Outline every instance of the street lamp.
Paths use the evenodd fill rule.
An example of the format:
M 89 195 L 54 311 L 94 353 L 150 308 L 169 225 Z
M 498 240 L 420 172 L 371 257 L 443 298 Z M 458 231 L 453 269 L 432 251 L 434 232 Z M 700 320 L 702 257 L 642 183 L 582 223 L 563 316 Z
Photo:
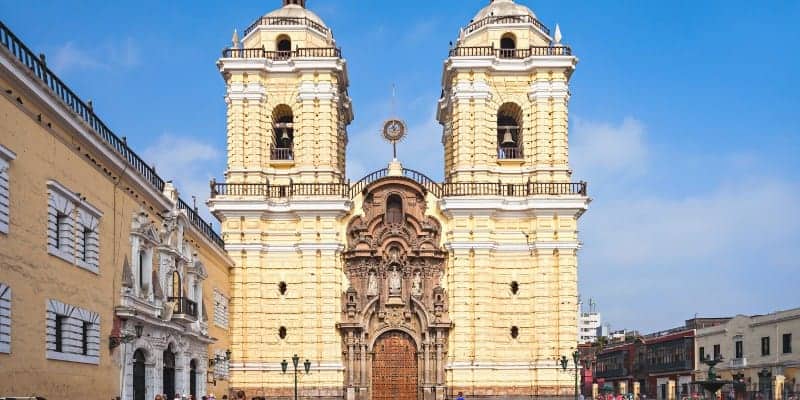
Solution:
M 298 369 L 300 357 L 296 353 L 292 358 L 294 369 L 294 399 L 297 400 L 298 398 Z M 311 363 L 307 358 L 303 364 L 306 374 L 308 374 L 311 367 Z M 288 366 L 288 362 L 284 359 L 281 363 L 281 367 L 284 374 L 287 372 Z
M 579 360 L 580 353 L 576 350 L 572 354 L 573 361 L 575 366 L 575 381 L 574 392 L 575 400 L 578 400 L 578 374 Z M 562 355 L 559 361 L 563 371 L 566 371 L 568 364 L 568 360 L 566 356 Z

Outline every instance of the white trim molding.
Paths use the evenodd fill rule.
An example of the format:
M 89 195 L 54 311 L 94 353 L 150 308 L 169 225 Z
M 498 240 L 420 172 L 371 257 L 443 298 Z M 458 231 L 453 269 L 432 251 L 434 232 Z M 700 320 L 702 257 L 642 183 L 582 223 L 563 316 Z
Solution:
M 10 181 L 8 171 L 10 167 L 10 162 L 16 159 L 16 154 L 6 147 L 0 144 L 0 233 L 8 234 L 10 222 Z
M 46 359 L 99 365 L 100 327 L 100 317 L 98 313 L 66 304 L 50 298 L 46 303 Z M 57 317 L 63 318 L 61 336 L 60 340 L 56 338 L 57 333 L 56 326 Z M 61 344 L 61 351 L 57 351 L 57 339 Z M 84 342 L 86 347 L 84 352 Z
M 12 292 L 10 287 L 4 283 L 0 283 L 0 353 L 10 353 L 11 347 L 11 308 Z

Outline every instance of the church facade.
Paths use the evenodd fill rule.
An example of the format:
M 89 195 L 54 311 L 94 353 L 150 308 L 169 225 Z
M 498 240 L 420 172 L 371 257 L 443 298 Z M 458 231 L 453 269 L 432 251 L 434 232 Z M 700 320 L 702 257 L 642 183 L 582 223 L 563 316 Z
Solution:
M 224 182 L 212 182 L 209 208 L 220 221 L 226 250 L 234 263 L 230 276 L 230 387 L 253 396 L 291 396 L 294 390 L 292 355 L 309 364 L 310 373 L 300 372 L 299 390 L 302 397 L 361 399 L 452 399 L 460 390 L 470 399 L 572 395 L 574 365 L 564 372 L 557 360 L 576 350 L 578 301 L 577 284 L 578 220 L 589 205 L 585 183 L 571 181 L 567 140 L 569 80 L 578 60 L 562 42 L 559 28 L 551 32 L 530 9 L 511 0 L 492 0 L 461 30 L 444 63 L 442 95 L 435 107 L 443 130 L 444 180 L 440 183 L 395 161 L 353 184 L 345 179 L 347 127 L 355 116 L 348 93 L 347 64 L 330 28 L 300 0 L 284 0 L 282 7 L 257 19 L 222 55 L 217 64 L 226 83 L 228 163 Z M 402 120 L 388 119 L 383 136 L 394 142 L 406 134 Z

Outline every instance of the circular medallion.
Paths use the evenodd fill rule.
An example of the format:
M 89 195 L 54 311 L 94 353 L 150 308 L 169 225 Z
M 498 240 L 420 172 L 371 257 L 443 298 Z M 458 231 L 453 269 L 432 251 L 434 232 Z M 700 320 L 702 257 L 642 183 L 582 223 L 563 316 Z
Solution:
M 406 127 L 403 121 L 396 119 L 389 119 L 384 123 L 382 133 L 383 137 L 388 141 L 394 143 L 400 141 L 404 138 L 406 131 Z

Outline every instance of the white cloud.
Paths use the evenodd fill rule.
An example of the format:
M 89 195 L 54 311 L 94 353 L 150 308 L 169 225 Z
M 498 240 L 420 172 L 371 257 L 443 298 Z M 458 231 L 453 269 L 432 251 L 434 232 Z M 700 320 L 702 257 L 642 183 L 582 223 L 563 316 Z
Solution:
M 83 47 L 70 40 L 54 50 L 53 54 L 49 59 L 50 66 L 59 73 L 63 73 L 73 69 L 88 70 L 123 68 L 129 68 L 138 65 L 140 61 L 139 49 L 134 40 L 130 38 L 112 42 L 106 42 L 93 48 Z
M 605 180 L 611 177 L 619 178 L 623 176 L 627 177 L 640 175 L 646 172 L 648 151 L 645 141 L 645 126 L 635 118 L 627 117 L 619 124 L 612 124 L 605 122 L 587 121 L 576 118 L 570 132 L 570 159 L 576 172 L 579 176 L 590 175 L 595 179 Z
M 593 202 L 581 221 L 581 232 L 584 245 L 581 255 L 580 287 L 584 298 L 597 299 L 605 319 L 617 327 L 650 330 L 676 326 L 697 313 L 710 316 L 765 312 L 795 306 L 791 293 L 800 283 L 799 275 L 790 273 L 796 266 L 795 248 L 800 239 L 800 214 L 793 204 L 800 194 L 800 183 L 777 176 L 764 177 L 756 173 L 757 157 L 741 153 L 720 154 L 704 153 L 705 163 L 694 163 L 695 155 L 680 152 L 656 155 L 650 148 L 643 124 L 630 117 L 619 124 L 583 120 L 574 125 L 571 158 L 579 177 L 589 180 Z M 709 168 L 721 171 L 712 180 L 700 172 Z
M 209 181 L 222 166 L 222 153 L 212 145 L 198 140 L 196 138 L 165 133 L 158 138 L 154 143 L 143 151 L 143 158 L 156 165 L 156 169 L 159 175 L 166 180 L 173 180 L 182 198 L 191 205 L 192 196 L 196 196 L 198 207 L 207 221 L 216 221 L 209 214 L 204 204 L 209 195 Z

